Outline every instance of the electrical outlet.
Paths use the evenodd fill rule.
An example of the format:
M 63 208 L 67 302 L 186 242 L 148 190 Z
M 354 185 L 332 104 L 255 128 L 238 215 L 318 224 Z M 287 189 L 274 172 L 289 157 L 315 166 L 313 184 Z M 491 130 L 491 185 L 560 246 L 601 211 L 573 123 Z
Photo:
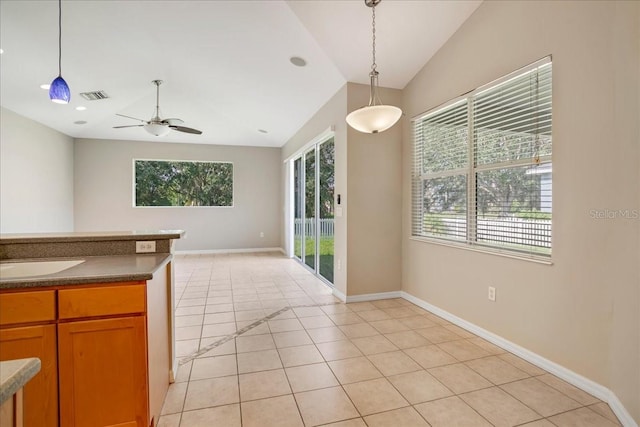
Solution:
M 491 301 L 495 302 L 496 300 L 496 288 L 491 286 L 489 287 L 488 288 L 488 299 Z
M 339 258 L 336 262 L 336 266 L 337 270 L 340 270 L 341 268 L 341 261 Z
M 136 241 L 136 253 L 154 253 L 156 250 L 156 242 L 154 241 Z
M 264 232 L 260 232 L 260 237 L 263 238 L 264 238 Z

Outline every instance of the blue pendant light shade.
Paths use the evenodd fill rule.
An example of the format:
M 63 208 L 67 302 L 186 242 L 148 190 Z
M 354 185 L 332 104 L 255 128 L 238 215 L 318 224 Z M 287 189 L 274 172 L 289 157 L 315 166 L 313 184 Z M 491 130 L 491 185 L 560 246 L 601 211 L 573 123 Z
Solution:
M 69 87 L 64 79 L 60 76 L 56 77 L 50 85 L 49 96 L 52 102 L 63 104 L 69 104 L 71 95 Z
M 62 25 L 62 19 L 61 0 L 59 0 L 59 40 L 58 38 L 59 46 L 59 73 L 58 77 L 54 79 L 50 86 L 49 92 L 49 96 L 52 102 L 63 104 L 68 104 L 71 98 L 70 89 L 68 85 L 61 75 L 61 65 Z

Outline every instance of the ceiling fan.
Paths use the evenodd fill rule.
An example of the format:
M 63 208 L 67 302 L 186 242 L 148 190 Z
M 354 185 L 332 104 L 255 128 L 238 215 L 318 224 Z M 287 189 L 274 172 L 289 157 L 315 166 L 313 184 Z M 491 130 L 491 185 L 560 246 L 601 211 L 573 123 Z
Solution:
M 156 100 L 155 115 L 149 120 L 144 120 L 121 114 L 115 114 L 118 116 L 136 120 L 144 123 L 137 125 L 115 126 L 114 128 L 118 129 L 119 128 L 142 127 L 149 133 L 155 136 L 166 136 L 171 130 L 175 130 L 181 132 L 200 135 L 202 131 L 193 128 L 182 126 L 183 120 L 175 118 L 163 119 L 160 118 L 159 100 L 159 88 L 163 81 L 161 80 L 153 80 L 152 82 L 156 87 Z

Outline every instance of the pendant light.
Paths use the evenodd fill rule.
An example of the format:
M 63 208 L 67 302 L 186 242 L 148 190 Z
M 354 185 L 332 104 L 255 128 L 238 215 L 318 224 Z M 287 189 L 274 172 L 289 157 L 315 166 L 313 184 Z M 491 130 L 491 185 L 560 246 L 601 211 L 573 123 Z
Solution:
M 59 54 L 58 58 L 59 68 L 59 75 L 52 82 L 49 89 L 49 96 L 52 102 L 63 104 L 68 104 L 71 96 L 69 87 L 61 75 L 61 60 L 62 38 L 62 13 L 61 0 L 58 1 L 59 11 L 59 34 L 58 40 Z
M 399 120 L 402 115 L 402 110 L 394 106 L 382 104 L 378 94 L 378 74 L 376 60 L 375 10 L 375 7 L 383 0 L 364 0 L 365 5 L 372 8 L 372 38 L 373 52 L 370 76 L 370 97 L 368 106 L 363 107 L 354 111 L 347 115 L 346 120 L 349 125 L 360 132 L 367 133 L 377 133 L 382 132 L 390 128 Z

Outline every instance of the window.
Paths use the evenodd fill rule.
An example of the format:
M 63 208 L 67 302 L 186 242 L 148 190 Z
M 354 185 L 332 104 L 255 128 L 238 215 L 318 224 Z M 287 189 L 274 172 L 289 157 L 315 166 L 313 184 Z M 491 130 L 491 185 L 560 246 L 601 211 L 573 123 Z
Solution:
M 478 89 L 435 110 L 414 119 L 414 160 L 412 208 L 412 235 L 491 250 L 514 252 L 535 257 L 549 257 L 551 252 L 552 177 L 552 65 L 549 57 L 487 86 Z
M 150 160 L 134 160 L 135 206 L 142 207 L 157 206 L 170 207 L 205 206 L 233 206 L 233 163 L 223 162 L 181 161 Z

